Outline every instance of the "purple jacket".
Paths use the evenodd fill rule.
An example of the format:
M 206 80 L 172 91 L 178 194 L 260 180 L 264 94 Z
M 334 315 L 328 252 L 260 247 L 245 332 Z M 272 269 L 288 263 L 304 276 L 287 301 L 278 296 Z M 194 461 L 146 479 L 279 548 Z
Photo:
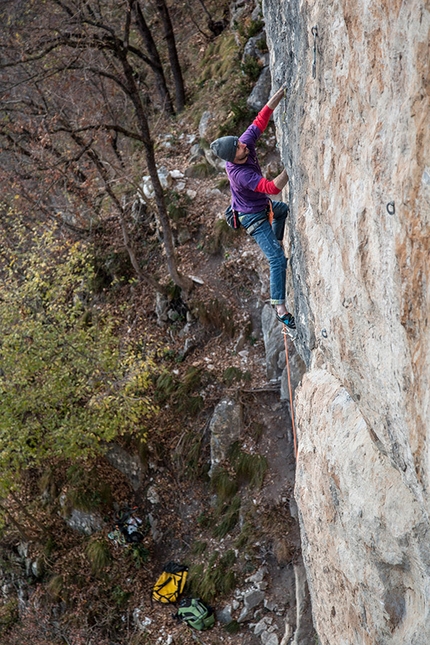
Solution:
M 242 164 L 235 164 L 231 162 L 226 162 L 226 171 L 229 179 L 232 198 L 232 208 L 242 213 L 257 213 L 265 209 L 269 202 L 269 198 L 266 194 L 259 192 L 255 192 L 255 189 L 262 178 L 262 172 L 258 162 L 255 148 L 255 144 L 262 132 L 253 122 L 239 138 L 241 142 L 246 144 L 250 151 L 246 163 Z

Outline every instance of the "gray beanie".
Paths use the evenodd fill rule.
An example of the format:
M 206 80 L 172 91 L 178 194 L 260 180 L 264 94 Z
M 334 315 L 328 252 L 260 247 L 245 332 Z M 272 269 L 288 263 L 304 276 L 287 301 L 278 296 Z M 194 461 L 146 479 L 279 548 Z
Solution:
M 240 139 L 236 136 L 224 136 L 213 141 L 210 145 L 211 150 L 220 158 L 226 161 L 233 162 L 236 155 L 238 139 Z

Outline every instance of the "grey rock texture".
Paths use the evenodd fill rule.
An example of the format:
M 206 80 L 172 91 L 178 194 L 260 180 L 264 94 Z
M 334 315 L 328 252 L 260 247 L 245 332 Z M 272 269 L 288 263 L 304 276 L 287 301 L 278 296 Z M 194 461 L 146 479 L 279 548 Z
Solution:
M 242 425 L 242 410 L 240 404 L 231 399 L 224 399 L 215 408 L 209 427 L 210 433 L 211 463 L 210 473 L 211 475 L 215 467 L 226 458 L 228 449 L 239 437 Z
M 257 81 L 253 88 L 251 93 L 247 100 L 248 107 L 257 111 L 261 110 L 266 103 L 270 95 L 271 81 L 270 69 L 268 66 L 263 68 Z
M 126 476 L 130 482 L 134 490 L 138 490 L 142 482 L 143 472 L 141 461 L 137 455 L 132 455 L 116 444 L 110 444 L 109 450 L 107 451 L 106 456 L 107 460 L 116 468 Z
M 264 305 L 262 312 L 262 327 L 266 358 L 266 371 L 268 380 L 275 380 L 281 377 L 282 371 L 284 365 L 279 366 L 279 357 L 285 353 L 282 332 L 282 325 L 277 321 L 276 316 L 275 309 L 268 305 Z
M 90 535 L 101 530 L 102 526 L 102 519 L 98 514 L 81 511 L 77 509 L 72 509 L 70 515 L 64 519 L 71 529 L 83 534 Z
M 294 290 L 294 308 L 299 334 L 296 346 L 308 370 L 295 394 L 299 446 L 295 494 L 299 509 L 303 551 L 311 597 L 314 621 L 321 645 L 427 645 L 430 641 L 429 599 L 430 579 L 429 526 L 430 339 L 429 322 L 430 300 L 430 211 L 429 44 L 430 17 L 428 4 L 422 0 L 317 3 L 297 0 L 264 0 L 263 8 L 271 60 L 272 91 L 288 81 L 288 95 L 274 114 L 281 157 L 290 177 L 289 198 L 291 211 L 288 252 L 291 262 L 289 293 Z M 313 76 L 314 26 L 318 28 Z

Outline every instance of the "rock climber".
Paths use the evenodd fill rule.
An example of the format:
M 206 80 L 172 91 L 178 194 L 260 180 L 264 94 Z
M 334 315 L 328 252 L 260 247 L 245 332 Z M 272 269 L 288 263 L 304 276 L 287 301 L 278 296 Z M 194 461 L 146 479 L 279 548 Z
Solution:
M 210 147 L 217 156 L 226 161 L 226 170 L 230 183 L 232 202 L 232 209 L 238 212 L 240 222 L 258 244 L 269 262 L 270 272 L 270 288 L 271 304 L 275 306 L 277 319 L 290 330 L 296 330 L 294 316 L 288 312 L 285 304 L 286 288 L 286 273 L 287 261 L 282 246 L 285 221 L 289 211 L 288 204 L 278 201 L 271 201 L 268 195 L 278 195 L 288 182 L 288 175 L 285 169 L 271 181 L 264 178 L 256 155 L 255 144 L 267 126 L 273 112 L 280 102 L 286 89 L 283 85 L 268 101 L 248 128 L 241 136 L 225 136 L 217 139 L 211 143 Z

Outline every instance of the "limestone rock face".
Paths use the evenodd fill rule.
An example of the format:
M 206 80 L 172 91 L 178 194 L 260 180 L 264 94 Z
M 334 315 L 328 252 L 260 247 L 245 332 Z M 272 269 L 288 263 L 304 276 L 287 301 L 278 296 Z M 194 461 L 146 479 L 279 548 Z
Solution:
M 296 344 L 308 371 L 295 397 L 299 445 L 296 485 L 304 554 L 317 632 L 322 645 L 428 644 L 430 640 L 429 465 L 430 399 L 430 213 L 429 4 L 423 0 L 339 0 L 325 4 L 304 0 L 264 0 L 263 9 L 271 59 L 272 91 L 288 81 L 287 96 L 274 113 L 282 160 L 291 178 L 286 196 L 291 208 L 289 240 L 291 264 L 289 292 L 294 291 L 294 311 L 300 336 Z

